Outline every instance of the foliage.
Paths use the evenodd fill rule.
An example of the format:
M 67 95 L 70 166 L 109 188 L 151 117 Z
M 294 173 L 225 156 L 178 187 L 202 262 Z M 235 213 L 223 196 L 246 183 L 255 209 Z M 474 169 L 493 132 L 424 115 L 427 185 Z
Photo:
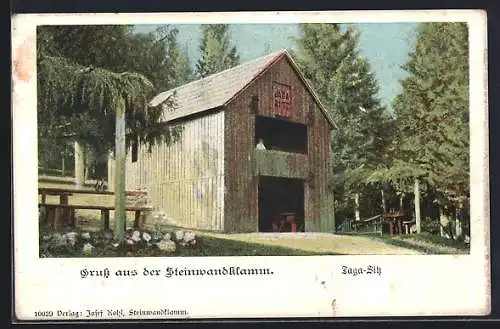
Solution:
M 230 33 L 229 26 L 225 24 L 209 24 L 202 27 L 202 39 L 200 47 L 201 57 L 198 61 L 196 67 L 196 73 L 201 78 L 233 67 L 239 64 L 240 59 L 235 46 L 231 46 Z
M 127 146 L 136 139 L 151 146 L 160 140 L 173 141 L 180 133 L 179 129 L 158 123 L 162 112 L 162 107 L 153 108 L 148 105 L 149 100 L 162 88 L 172 87 L 189 78 L 182 55 L 175 40 L 176 30 L 165 29 L 161 31 L 164 39 L 153 33 L 140 35 L 134 34 L 131 26 L 47 26 L 39 27 L 37 37 L 39 144 L 40 150 L 47 150 L 66 143 L 70 140 L 78 140 L 97 155 L 105 154 L 114 147 L 115 120 L 114 115 L 117 107 L 123 99 L 126 111 L 127 129 Z M 168 107 L 175 106 L 175 99 L 171 99 L 164 105 Z M 185 76 L 177 75 L 176 70 L 184 71 Z
M 43 26 L 38 28 L 37 42 L 41 51 L 49 55 L 64 57 L 83 66 L 90 66 L 102 68 L 115 72 L 129 72 L 140 73 L 149 79 L 158 91 L 163 91 L 188 82 L 193 78 L 186 52 L 181 49 L 177 40 L 178 30 L 168 25 L 162 25 L 153 32 L 149 33 L 135 33 L 131 25 L 70 25 L 66 26 Z
M 349 25 L 344 31 L 338 24 L 300 24 L 301 35 L 296 40 L 298 47 L 297 59 L 299 65 L 307 78 L 311 83 L 321 99 L 340 128 L 333 131 L 332 141 L 333 167 L 332 187 L 335 193 L 335 198 L 347 206 L 346 202 L 351 194 L 364 191 L 369 174 L 379 166 L 388 161 L 387 152 L 391 139 L 391 134 L 394 129 L 390 115 L 381 104 L 377 96 L 378 90 L 378 84 L 367 60 L 361 57 L 358 49 L 359 33 Z
M 418 37 L 414 51 L 409 56 L 409 60 L 404 67 L 409 76 L 402 80 L 403 92 L 393 101 L 398 125 L 396 157 L 406 166 L 420 173 L 422 172 L 428 185 L 439 193 L 440 203 L 456 204 L 467 199 L 469 192 L 469 151 L 468 110 L 469 105 L 468 94 L 468 46 L 467 25 L 463 23 L 421 23 L 418 29 Z

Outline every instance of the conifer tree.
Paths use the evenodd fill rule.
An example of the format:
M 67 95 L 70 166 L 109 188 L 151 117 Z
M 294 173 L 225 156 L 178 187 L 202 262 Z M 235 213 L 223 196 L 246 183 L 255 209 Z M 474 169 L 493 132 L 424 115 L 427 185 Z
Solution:
M 158 86 L 166 85 L 172 68 L 164 66 L 165 49 L 153 34 L 143 35 L 134 34 L 131 26 L 44 26 L 38 28 L 37 34 L 38 98 L 38 134 L 40 150 L 52 149 L 52 152 L 38 152 L 42 158 L 50 153 L 59 152 L 54 146 L 64 145 L 66 141 L 77 140 L 83 142 L 86 148 L 97 156 L 105 154 L 114 147 L 114 112 L 118 98 L 125 98 L 127 110 L 126 114 L 128 133 L 127 144 L 138 138 L 150 146 L 161 139 L 169 141 L 178 134 L 178 130 L 161 127 L 157 122 L 161 113 L 160 109 L 149 108 L 148 101 L 159 91 Z
M 231 45 L 229 25 L 223 24 L 210 24 L 202 27 L 202 39 L 200 47 L 201 57 L 198 61 L 196 67 L 196 72 L 198 77 L 202 78 L 207 76 L 233 67 L 239 64 L 240 59 L 235 46 Z
M 411 169 L 408 176 L 413 176 L 415 182 L 422 181 L 435 191 L 442 213 L 451 210 L 453 216 L 464 218 L 464 205 L 469 195 L 469 140 L 468 117 L 469 102 L 468 97 L 468 32 L 466 23 L 420 23 L 418 30 L 418 36 L 415 48 L 404 67 L 409 76 L 402 80 L 403 92 L 395 99 L 394 106 L 399 128 L 398 143 L 399 163 Z
M 359 220 L 359 194 L 366 189 L 367 177 L 384 160 L 385 150 L 390 143 L 391 119 L 386 110 L 381 104 L 377 96 L 378 90 L 378 85 L 367 61 L 361 57 L 358 49 L 359 33 L 349 25 L 344 31 L 338 24 L 300 24 L 301 35 L 297 40 L 298 46 L 298 62 L 307 78 L 312 84 L 339 127 L 334 130 L 332 140 L 333 166 L 334 173 L 333 186 L 338 205 L 337 209 L 347 207 L 351 200 L 355 201 L 356 217 Z

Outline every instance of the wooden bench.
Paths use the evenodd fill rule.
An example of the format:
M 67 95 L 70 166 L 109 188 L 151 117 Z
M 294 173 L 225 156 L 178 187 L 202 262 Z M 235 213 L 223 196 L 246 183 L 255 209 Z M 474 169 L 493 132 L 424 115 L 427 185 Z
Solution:
M 402 223 L 405 229 L 405 233 L 406 235 L 411 234 L 411 226 L 413 226 L 416 222 L 415 220 L 411 220 L 409 221 L 403 221 Z
M 53 218 L 53 222 L 52 225 L 54 229 L 57 229 L 58 224 L 62 214 L 60 210 L 64 211 L 67 210 L 73 211 L 79 209 L 101 210 L 101 218 L 104 222 L 104 229 L 109 231 L 109 224 L 110 218 L 109 213 L 111 210 L 115 210 L 115 206 L 87 205 L 65 204 L 55 204 L 39 203 L 39 207 L 44 207 L 46 211 L 45 216 L 45 220 L 48 218 Z M 141 214 L 145 212 L 152 211 L 153 207 L 125 207 L 125 211 L 131 211 L 135 212 L 134 228 L 140 228 L 144 225 L 144 220 L 141 220 Z M 75 227 L 74 219 L 73 215 L 71 225 Z M 124 228 L 126 231 L 126 220 L 124 224 Z

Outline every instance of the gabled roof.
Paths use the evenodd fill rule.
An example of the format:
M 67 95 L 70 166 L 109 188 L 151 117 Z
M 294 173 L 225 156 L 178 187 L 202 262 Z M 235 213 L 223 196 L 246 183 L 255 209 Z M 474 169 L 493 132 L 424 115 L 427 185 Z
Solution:
M 176 106 L 174 110 L 165 110 L 163 114 L 163 121 L 169 121 L 205 111 L 218 108 L 226 105 L 263 73 L 281 58 L 286 57 L 301 79 L 315 99 L 326 118 L 332 126 L 337 127 L 319 100 L 317 96 L 287 51 L 283 49 L 278 51 L 209 76 L 161 93 L 156 96 L 151 100 L 150 105 L 155 106 L 161 105 L 175 93 Z

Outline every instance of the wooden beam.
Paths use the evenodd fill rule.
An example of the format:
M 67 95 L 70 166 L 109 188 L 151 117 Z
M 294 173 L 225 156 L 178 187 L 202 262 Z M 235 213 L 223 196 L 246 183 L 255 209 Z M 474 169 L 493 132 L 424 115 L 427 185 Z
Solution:
M 115 215 L 114 232 L 115 238 L 119 241 L 123 240 L 124 236 L 125 214 L 125 155 L 126 151 L 125 136 L 125 104 L 123 99 L 120 100 L 116 109 L 116 115 L 115 150 L 115 180 L 114 184 L 115 200 Z

